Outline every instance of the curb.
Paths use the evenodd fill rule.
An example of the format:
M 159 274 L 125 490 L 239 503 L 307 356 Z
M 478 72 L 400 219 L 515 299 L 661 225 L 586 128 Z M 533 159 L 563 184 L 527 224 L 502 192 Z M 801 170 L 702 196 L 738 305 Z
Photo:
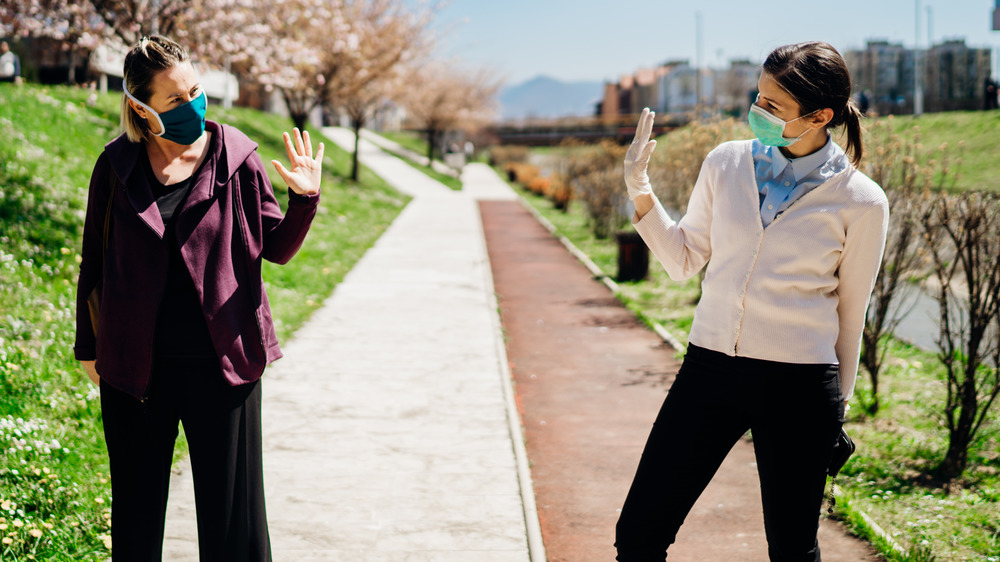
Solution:
M 564 236 L 557 234 L 555 226 L 543 216 L 522 196 L 518 194 L 519 201 L 543 226 L 547 230 L 565 246 L 570 253 L 586 266 L 595 278 L 599 280 L 609 288 L 616 297 L 621 293 L 618 284 L 598 266 L 583 252 L 576 247 L 571 241 Z M 644 318 L 656 334 L 676 351 L 683 352 L 686 348 L 667 329 L 657 322 Z
M 512 375 L 509 368 L 509 361 L 506 351 L 505 337 L 499 314 L 499 305 L 494 284 L 491 265 L 484 235 L 481 237 L 484 259 L 483 275 L 485 279 L 487 296 L 493 311 L 490 315 L 493 330 L 506 409 L 506 413 L 517 470 L 517 475 L 521 492 L 527 538 L 529 557 L 531 562 L 546 562 L 546 554 L 541 531 L 530 468 L 520 414 L 517 408 Z M 481 214 L 477 210 L 476 216 L 480 224 L 480 232 L 484 232 Z
M 850 510 L 863 520 L 873 534 L 884 541 L 896 553 L 902 556 L 906 555 L 907 551 L 869 515 L 862 510 L 851 507 L 848 500 L 846 508 Z M 847 498 L 839 486 L 833 485 L 833 495 L 838 498 Z

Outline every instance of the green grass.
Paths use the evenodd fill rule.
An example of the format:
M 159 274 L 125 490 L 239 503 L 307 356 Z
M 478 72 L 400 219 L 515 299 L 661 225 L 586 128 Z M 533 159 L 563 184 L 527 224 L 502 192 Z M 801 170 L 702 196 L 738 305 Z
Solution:
M 0 560 L 103 560 L 108 557 L 110 490 L 98 392 L 88 381 L 72 355 L 75 309 L 75 284 L 78 271 L 81 229 L 90 172 L 105 143 L 116 135 L 119 96 L 96 96 L 90 105 L 86 89 L 0 86 L 0 224 L 0 450 Z M 283 267 L 267 264 L 264 273 L 280 337 L 286 339 L 306 320 L 400 211 L 407 200 L 365 169 L 357 186 L 340 178 L 348 172 L 349 156 L 328 142 L 322 201 L 309 236 L 296 258 Z M 235 125 L 259 142 L 262 159 L 286 159 L 280 133 L 292 126 L 285 119 L 248 110 L 209 108 L 208 117 Z M 285 200 L 283 182 L 272 173 L 279 200 Z
M 399 144 L 403 147 L 416 153 L 422 156 L 426 156 L 428 152 L 428 146 L 425 135 L 418 131 L 388 131 L 384 132 L 377 132 L 377 134 Z
M 996 410 L 970 450 L 969 468 L 961 480 L 947 488 L 940 486 L 927 476 L 943 460 L 948 444 L 943 415 L 945 387 L 943 370 L 935 354 L 894 340 L 889 340 L 889 363 L 880 379 L 881 410 L 874 419 L 862 419 L 859 413 L 849 417 L 847 428 L 860 448 L 846 466 L 837 482 L 847 495 L 851 508 L 865 511 L 907 550 L 927 549 L 941 560 L 1000 560 L 1000 443 L 1000 428 L 997 424 Z M 870 393 L 870 382 L 863 370 L 859 375 L 856 393 Z
M 394 132 L 377 132 L 378 135 L 398 143 L 404 148 L 413 152 L 420 156 L 425 156 L 427 152 L 427 143 L 421 139 L 417 133 L 406 131 L 396 131 Z M 459 178 L 439 172 L 432 167 L 418 163 L 408 158 L 403 154 L 389 153 L 405 161 L 413 167 L 421 171 L 431 178 L 436 180 L 454 191 L 460 191 L 462 188 L 462 183 Z
M 953 158 L 962 157 L 961 174 L 954 186 L 954 190 L 967 190 L 1000 191 L 1000 160 L 997 156 L 1000 152 L 1000 110 L 985 111 L 968 111 L 925 114 L 919 117 L 907 116 L 897 116 L 881 118 L 891 120 L 893 129 L 907 138 L 919 133 L 924 149 L 936 149 L 946 143 Z
M 879 392 L 882 408 L 876 419 L 860 419 L 860 406 L 856 404 L 846 426 L 859 448 L 844 468 L 837 482 L 846 495 L 838 502 L 834 517 L 843 520 L 855 533 L 870 541 L 889 560 L 914 562 L 930 560 L 977 560 L 1000 561 L 1000 432 L 996 411 L 970 452 L 970 468 L 958 485 L 946 490 L 926 476 L 942 460 L 947 449 L 947 432 L 942 416 L 945 389 L 942 369 L 935 355 L 891 339 L 887 366 L 881 378 Z M 671 282 L 659 264 L 651 257 L 649 278 L 641 282 L 620 284 L 619 298 L 641 317 L 659 322 L 686 346 L 698 291 L 696 279 L 683 283 Z M 591 258 L 607 274 L 614 277 L 617 266 L 617 246 L 615 240 L 600 240 L 593 237 L 581 201 L 572 201 L 568 214 L 555 209 L 550 201 L 515 185 L 515 189 L 564 236 Z M 868 513 L 906 553 L 897 554 L 889 542 L 874 535 L 860 513 Z M 858 376 L 857 395 L 870 394 L 870 383 L 864 370 Z

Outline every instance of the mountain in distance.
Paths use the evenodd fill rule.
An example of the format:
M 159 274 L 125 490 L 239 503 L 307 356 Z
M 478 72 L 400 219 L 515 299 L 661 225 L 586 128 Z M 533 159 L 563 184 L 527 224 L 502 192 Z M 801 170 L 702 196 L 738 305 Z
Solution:
M 507 120 L 530 118 L 556 118 L 570 116 L 589 116 L 594 114 L 595 104 L 600 101 L 603 95 L 604 82 L 596 81 L 566 82 L 546 76 L 538 76 L 522 83 L 502 89 L 499 96 L 501 118 Z

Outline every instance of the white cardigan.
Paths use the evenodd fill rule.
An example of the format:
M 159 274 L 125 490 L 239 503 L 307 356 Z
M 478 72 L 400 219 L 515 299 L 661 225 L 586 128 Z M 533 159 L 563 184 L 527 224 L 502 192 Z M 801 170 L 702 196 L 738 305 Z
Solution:
M 689 340 L 696 345 L 730 355 L 791 363 L 839 363 L 842 399 L 852 397 L 858 367 L 861 338 L 869 299 L 881 262 L 888 224 L 888 202 L 880 186 L 851 166 L 797 200 L 765 229 L 762 224 L 750 141 L 732 141 L 718 146 L 705 159 L 684 216 L 675 223 L 659 203 L 634 226 L 674 281 L 686 280 L 708 265 Z

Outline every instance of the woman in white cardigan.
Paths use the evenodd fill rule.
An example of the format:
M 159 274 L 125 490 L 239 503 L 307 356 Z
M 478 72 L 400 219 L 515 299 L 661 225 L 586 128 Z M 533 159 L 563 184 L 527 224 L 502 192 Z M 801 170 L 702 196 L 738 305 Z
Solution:
M 880 264 L 888 222 L 888 205 L 883 189 L 855 168 L 862 158 L 860 114 L 851 100 L 851 78 L 840 54 L 827 43 L 811 42 L 777 48 L 765 60 L 749 121 L 757 139 L 723 143 L 706 157 L 683 218 L 672 221 L 653 194 L 645 171 L 656 140 L 649 140 L 654 115 L 645 109 L 625 161 L 625 182 L 636 209 L 633 224 L 674 281 L 686 279 L 707 267 L 684 361 L 655 422 L 617 524 L 618 561 L 662 561 L 685 517 L 736 441 L 751 429 L 757 460 L 770 560 L 820 561 L 820 552 L 816 537 L 827 468 L 856 379 L 861 337 L 868 301 Z M 847 153 L 832 141 L 829 129 L 845 126 Z

